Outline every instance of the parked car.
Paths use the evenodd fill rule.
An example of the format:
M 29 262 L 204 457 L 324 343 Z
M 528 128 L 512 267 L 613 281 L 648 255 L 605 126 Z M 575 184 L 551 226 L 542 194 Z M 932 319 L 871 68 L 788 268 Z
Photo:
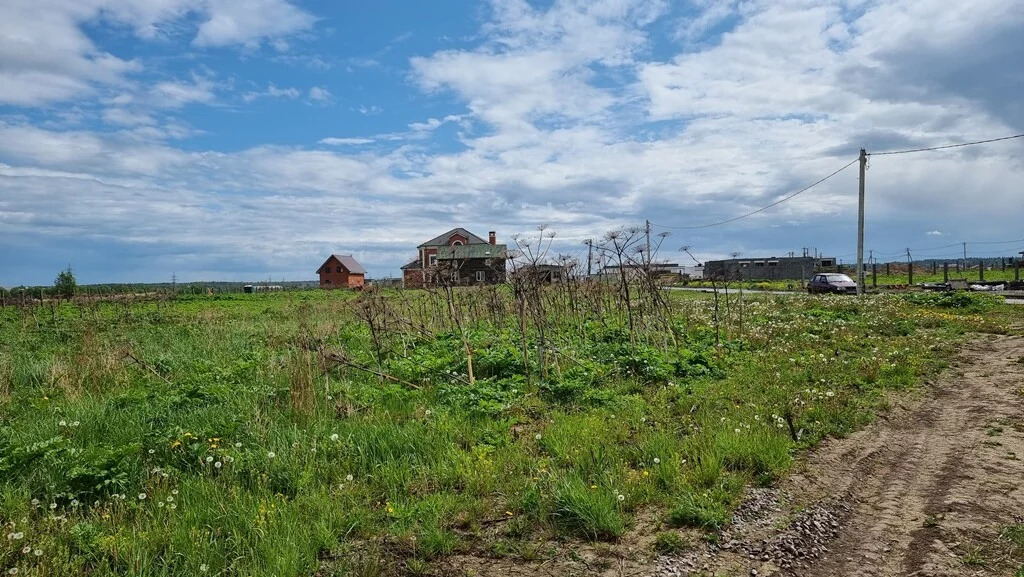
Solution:
M 834 273 L 821 273 L 812 277 L 808 284 L 808 292 L 812 294 L 819 293 L 850 294 L 856 294 L 857 290 L 857 284 L 848 276 L 844 274 Z

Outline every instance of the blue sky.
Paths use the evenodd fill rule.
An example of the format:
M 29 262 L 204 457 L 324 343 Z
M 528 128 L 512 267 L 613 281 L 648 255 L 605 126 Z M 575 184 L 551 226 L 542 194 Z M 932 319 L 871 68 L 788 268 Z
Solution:
M 311 279 L 327 253 L 353 253 L 375 277 L 395 275 L 421 242 L 457 225 L 505 241 L 543 225 L 556 232 L 556 251 L 580 255 L 583 240 L 650 219 L 664 233 L 663 255 L 676 261 L 679 246 L 688 244 L 698 257 L 780 255 L 807 247 L 851 260 L 855 250 L 856 166 L 789 202 L 731 225 L 695 230 L 668 230 L 727 219 L 769 204 L 850 162 L 862 146 L 872 151 L 937 145 L 1024 132 L 1024 11 L 1007 0 L 800 1 L 794 0 L 586 0 L 458 2 L 306 2 L 294 0 L 7 0 L 0 5 L 0 285 L 47 284 L 69 263 L 81 282 L 205 280 Z M 959 241 L 1003 241 L 1023 238 L 1024 138 L 1003 143 L 924 154 L 873 157 L 868 172 L 868 248 L 894 258 L 908 246 L 922 257 L 956 256 Z M 1024 243 L 970 244 L 969 254 L 986 257 L 1024 250 Z

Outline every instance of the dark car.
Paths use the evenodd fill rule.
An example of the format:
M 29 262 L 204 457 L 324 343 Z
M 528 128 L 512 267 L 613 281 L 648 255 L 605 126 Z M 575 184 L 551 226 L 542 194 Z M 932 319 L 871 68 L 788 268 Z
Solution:
M 852 294 L 856 294 L 857 290 L 857 284 L 848 276 L 844 274 L 834 273 L 821 273 L 812 277 L 808 284 L 808 293 L 819 293 Z

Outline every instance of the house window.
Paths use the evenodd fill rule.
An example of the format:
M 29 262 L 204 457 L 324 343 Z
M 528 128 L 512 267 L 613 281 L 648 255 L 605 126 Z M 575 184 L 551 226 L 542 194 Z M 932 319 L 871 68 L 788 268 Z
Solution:
M 754 264 L 755 267 L 763 267 L 765 263 L 763 262 L 765 261 L 755 261 Z
M 779 263 L 779 261 L 768 261 L 767 265 L 770 267 L 777 267 Z
M 337 266 L 337 270 L 336 271 L 337 273 L 341 273 L 342 271 L 342 266 L 338 265 L 340 266 Z
M 462 246 L 464 243 L 460 240 L 455 240 L 452 242 L 452 246 Z
M 476 281 L 479 282 L 485 282 L 486 280 L 486 272 L 481 270 L 477 271 L 476 272 Z
M 436 254 L 432 254 L 428 256 L 428 266 L 435 266 L 437 261 L 437 257 Z
M 331 280 L 330 279 L 326 279 L 325 282 L 325 284 L 332 284 Z

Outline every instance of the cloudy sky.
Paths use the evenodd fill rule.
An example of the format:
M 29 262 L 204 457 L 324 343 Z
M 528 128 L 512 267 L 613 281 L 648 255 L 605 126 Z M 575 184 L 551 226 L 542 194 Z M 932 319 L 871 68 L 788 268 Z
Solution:
M 726 220 L 774 202 L 854 160 L 860 147 L 879 152 L 1024 133 L 1024 8 L 1019 0 L 832 0 L 570 0 L 477 2 L 240 0 L 4 0 L 0 5 L 0 285 L 47 284 L 69 263 L 84 282 L 200 280 L 310 279 L 327 253 L 351 252 L 377 277 L 397 274 L 418 243 L 457 225 L 483 235 L 495 229 L 502 241 L 543 224 L 556 231 L 559 251 L 577 253 L 583 240 L 617 227 L 655 223 L 655 232 L 669 232 L 661 251 L 674 259 L 684 243 L 701 259 L 730 254 L 773 256 L 808 247 L 852 261 L 856 236 L 857 165 L 791 201 L 730 225 L 691 230 L 673 229 Z M 955 243 L 1024 239 L 1024 139 L 945 151 L 871 158 L 868 173 L 867 249 L 893 256 L 911 246 L 922 257 L 960 254 Z M 971 255 L 1005 254 L 1024 249 L 1024 243 L 969 244 Z

